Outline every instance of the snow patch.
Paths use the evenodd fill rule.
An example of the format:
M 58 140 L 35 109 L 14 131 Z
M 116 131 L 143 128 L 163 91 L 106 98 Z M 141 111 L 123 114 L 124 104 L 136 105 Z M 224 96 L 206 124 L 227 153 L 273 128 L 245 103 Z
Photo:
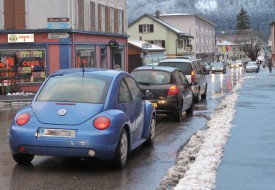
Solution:
M 180 153 L 175 164 L 168 170 L 168 174 L 164 177 L 160 185 L 162 189 L 170 188 L 174 186 L 173 190 L 210 190 L 215 188 L 216 177 L 216 173 L 220 163 L 221 163 L 221 158 L 223 154 L 223 149 L 227 141 L 229 135 L 230 137 L 230 130 L 233 126 L 231 123 L 234 117 L 235 111 L 235 103 L 238 97 L 237 90 L 240 90 L 243 80 L 242 78 L 239 83 L 235 87 L 230 95 L 226 96 L 225 98 L 210 117 L 210 119 L 207 123 L 207 130 L 199 131 L 193 135 L 190 139 L 188 143 Z

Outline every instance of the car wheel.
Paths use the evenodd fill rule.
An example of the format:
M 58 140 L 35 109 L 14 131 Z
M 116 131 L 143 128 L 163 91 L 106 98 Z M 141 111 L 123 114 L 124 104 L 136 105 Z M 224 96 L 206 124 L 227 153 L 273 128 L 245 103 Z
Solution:
M 206 99 L 207 93 L 207 85 L 206 85 L 204 94 L 201 95 L 201 97 L 204 101 Z
M 186 114 L 188 115 L 192 115 L 193 113 L 194 108 L 194 104 L 192 100 L 191 106 L 186 110 Z
M 177 110 L 173 115 L 173 120 L 176 122 L 180 122 L 180 121 L 182 117 L 182 102 L 181 102 L 178 107 Z
M 34 157 L 34 155 L 26 154 L 19 153 L 17 154 L 12 154 L 14 161 L 15 161 L 19 164 L 25 165 L 29 165 L 33 159 Z
M 146 142 L 147 147 L 148 146 L 152 146 L 154 144 L 155 136 L 155 129 L 156 125 L 155 116 L 152 116 L 150 125 L 150 129 L 149 129 L 150 131 L 149 136 Z
M 200 93 L 200 89 L 199 88 L 198 93 L 194 98 L 195 103 L 196 103 L 200 102 L 202 97 L 201 97 Z
M 123 129 L 121 133 L 120 137 L 116 150 L 115 156 L 113 160 L 113 166 L 118 169 L 123 169 L 125 167 L 127 159 L 128 153 L 128 137 L 127 133 L 125 129 Z

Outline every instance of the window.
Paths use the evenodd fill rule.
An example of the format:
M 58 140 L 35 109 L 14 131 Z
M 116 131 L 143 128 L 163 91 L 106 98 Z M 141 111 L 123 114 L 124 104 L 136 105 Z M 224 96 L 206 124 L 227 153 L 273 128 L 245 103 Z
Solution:
M 26 29 L 25 6 L 25 0 L 4 0 L 4 28 L 7 29 Z
M 95 68 L 96 67 L 95 56 L 95 50 L 93 49 L 77 49 L 76 52 L 76 68 L 87 67 L 91 68 Z
M 178 40 L 178 49 L 183 49 L 184 48 L 184 44 L 183 40 Z
M 133 101 L 138 101 L 142 100 L 142 96 L 139 88 L 135 81 L 131 78 L 130 77 L 126 77 L 125 79 L 127 84 L 129 88 L 130 90 L 131 88 L 131 93 Z
M 118 100 L 119 98 L 119 103 L 129 103 L 131 100 L 130 93 L 126 84 L 125 80 L 121 80 L 121 81 L 119 89 L 119 93 Z
M 98 4 L 98 31 L 103 32 L 105 32 L 105 6 L 100 4 Z
M 4 77 L 8 75 L 10 77 L 15 79 L 17 83 L 34 82 L 44 82 L 44 81 L 46 77 L 46 67 L 45 52 L 47 52 L 43 49 L 32 49 L 10 50 L 4 49 L 6 50 L 0 50 L 0 69 L 8 69 L 6 68 L 13 70 L 13 72 L 9 72 L 9 73 L 2 72 L 0 73 L 0 77 Z
M 154 32 L 154 29 L 153 24 L 142 24 L 144 25 L 139 25 L 139 33 L 150 33 Z

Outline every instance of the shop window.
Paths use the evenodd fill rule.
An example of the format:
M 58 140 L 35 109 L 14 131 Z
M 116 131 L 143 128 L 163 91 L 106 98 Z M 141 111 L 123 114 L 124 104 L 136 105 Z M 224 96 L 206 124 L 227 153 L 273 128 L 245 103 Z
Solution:
M 77 55 L 77 61 L 76 68 L 86 67 L 89 68 L 96 68 L 95 56 L 95 52 L 94 49 L 77 49 L 76 53 Z
M 16 83 L 35 82 L 44 82 L 44 81 L 46 77 L 46 69 L 45 50 L 0 50 L 0 69 L 9 69 L 14 72 L 12 72 L 8 73 L 9 77 L 12 79 L 16 80 Z M 1 76 L 2 77 L 7 76 L 7 73 L 3 72 L 2 71 Z

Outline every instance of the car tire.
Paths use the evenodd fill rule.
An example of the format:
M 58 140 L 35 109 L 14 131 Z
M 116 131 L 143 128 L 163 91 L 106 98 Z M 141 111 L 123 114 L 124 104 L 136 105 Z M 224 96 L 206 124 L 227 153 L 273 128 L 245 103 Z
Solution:
M 194 104 L 192 100 L 191 106 L 186 110 L 186 114 L 189 115 L 193 115 L 194 108 Z
M 147 146 L 152 146 L 154 144 L 155 138 L 155 134 L 156 122 L 154 114 L 151 119 L 149 136 L 145 143 Z
M 19 164 L 24 165 L 29 165 L 33 159 L 34 157 L 34 155 L 19 153 L 17 154 L 12 154 L 14 161 L 15 161 Z
M 176 112 L 174 112 L 173 117 L 174 122 L 180 122 L 182 117 L 182 102 L 181 102 L 178 107 Z
M 125 167 L 127 159 L 128 153 L 128 137 L 127 133 L 125 129 L 123 129 L 120 136 L 119 141 L 117 146 L 116 151 L 114 158 L 112 162 L 114 168 L 115 167 L 117 169 L 123 169 Z
M 207 94 L 207 85 L 206 85 L 204 94 L 201 95 L 201 99 L 206 100 Z

